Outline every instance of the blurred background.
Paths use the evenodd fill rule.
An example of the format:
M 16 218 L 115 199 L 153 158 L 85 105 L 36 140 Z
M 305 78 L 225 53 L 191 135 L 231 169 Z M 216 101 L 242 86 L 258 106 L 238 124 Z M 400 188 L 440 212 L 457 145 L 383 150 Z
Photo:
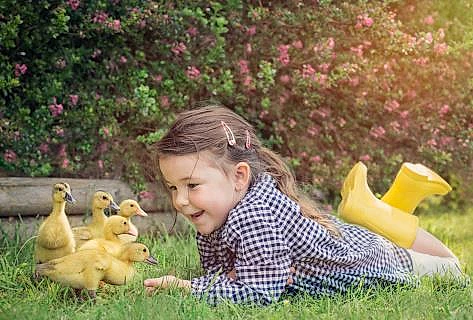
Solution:
M 442 199 L 443 205 L 458 208 L 471 205 L 473 174 L 473 20 L 471 1 L 329 1 L 145 1 L 113 0 L 25 1 L 3 0 L 0 4 L 0 177 L 53 177 L 99 179 L 118 179 L 129 184 L 133 192 L 144 198 L 153 196 L 149 186 L 157 182 L 152 146 L 164 133 L 178 112 L 205 101 L 222 103 L 248 119 L 254 125 L 265 144 L 285 157 L 305 189 L 331 209 L 338 203 L 341 184 L 349 169 L 360 159 L 368 166 L 369 183 L 375 193 L 384 194 L 403 162 L 419 162 L 435 170 L 454 187 L 454 191 Z

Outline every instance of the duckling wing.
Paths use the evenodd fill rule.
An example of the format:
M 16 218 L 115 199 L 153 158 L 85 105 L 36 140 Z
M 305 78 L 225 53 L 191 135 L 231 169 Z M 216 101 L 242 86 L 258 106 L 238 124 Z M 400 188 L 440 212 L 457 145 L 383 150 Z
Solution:
M 93 237 L 92 233 L 89 228 L 85 226 L 80 226 L 82 227 L 78 227 L 72 228 L 72 231 L 75 239 L 81 241 L 91 240 Z
M 61 258 L 52 260 L 46 263 L 37 265 L 36 269 L 39 274 L 48 276 L 51 280 L 76 288 L 86 288 L 92 290 L 97 288 L 99 282 L 103 277 L 105 271 L 110 265 L 110 258 L 102 252 L 95 250 L 84 250 Z

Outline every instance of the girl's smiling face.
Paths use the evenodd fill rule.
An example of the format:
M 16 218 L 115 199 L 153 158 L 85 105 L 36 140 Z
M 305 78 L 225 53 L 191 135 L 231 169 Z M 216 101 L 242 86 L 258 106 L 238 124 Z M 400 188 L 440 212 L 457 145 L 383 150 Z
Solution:
M 159 166 L 165 181 L 171 193 L 173 205 L 181 214 L 194 224 L 198 231 L 202 234 L 207 235 L 218 229 L 226 222 L 230 210 L 241 200 L 247 189 L 248 185 L 242 185 L 239 176 L 237 166 L 227 176 L 225 173 L 212 158 L 211 152 L 201 152 L 192 154 L 176 156 L 174 155 L 167 155 L 159 159 Z

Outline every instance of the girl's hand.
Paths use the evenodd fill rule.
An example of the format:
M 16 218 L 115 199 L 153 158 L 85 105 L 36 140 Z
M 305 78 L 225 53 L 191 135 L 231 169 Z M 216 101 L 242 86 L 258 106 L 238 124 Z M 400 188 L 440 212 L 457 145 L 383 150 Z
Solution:
M 191 282 L 188 280 L 179 279 L 172 275 L 167 275 L 158 278 L 146 279 L 144 282 L 145 289 L 148 294 L 152 293 L 155 289 L 164 289 L 173 287 L 176 288 L 184 288 L 190 290 L 191 286 Z

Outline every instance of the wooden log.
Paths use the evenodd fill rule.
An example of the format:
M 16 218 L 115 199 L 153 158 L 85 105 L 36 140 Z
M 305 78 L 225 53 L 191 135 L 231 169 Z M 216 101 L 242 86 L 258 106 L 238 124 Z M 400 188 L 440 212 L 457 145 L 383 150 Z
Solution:
M 136 196 L 128 185 L 122 181 L 110 179 L 84 179 L 62 178 L 30 178 L 8 177 L 0 177 L 0 217 L 16 216 L 20 215 L 25 216 L 48 215 L 51 211 L 52 205 L 52 188 L 55 183 L 62 182 L 67 182 L 71 187 L 73 197 L 78 201 L 74 205 L 66 204 L 66 213 L 72 215 L 89 213 L 92 198 L 94 193 L 98 190 L 103 190 L 111 193 L 114 199 L 117 204 L 126 199 L 137 199 L 145 211 L 156 212 L 168 211 L 171 210 L 169 203 L 161 187 L 154 185 L 150 185 L 148 192 L 143 193 L 144 197 Z

